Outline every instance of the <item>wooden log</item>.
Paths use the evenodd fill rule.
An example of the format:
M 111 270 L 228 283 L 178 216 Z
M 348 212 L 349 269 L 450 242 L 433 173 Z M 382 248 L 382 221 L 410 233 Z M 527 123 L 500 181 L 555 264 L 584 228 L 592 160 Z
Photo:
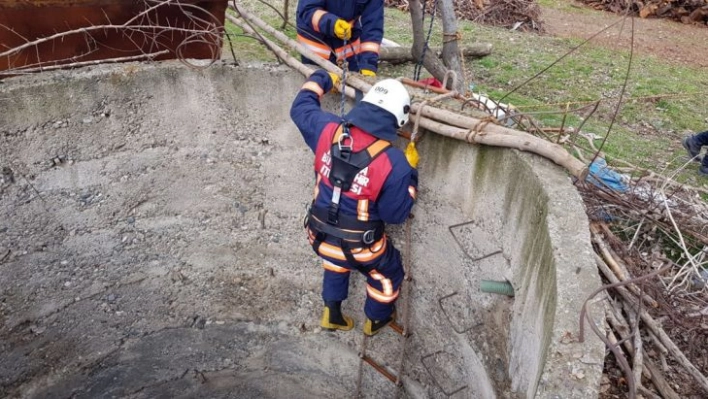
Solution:
M 587 166 L 574 157 L 562 146 L 524 132 L 508 128 L 494 123 L 492 119 L 486 120 L 469 117 L 426 105 L 422 111 L 419 103 L 411 104 L 412 121 L 420 111 L 421 117 L 419 123 L 422 128 L 448 137 L 472 143 L 511 148 L 534 153 L 542 156 L 565 168 L 575 177 L 584 180 L 587 173 Z M 229 5 L 234 9 L 245 19 L 272 35 L 280 42 L 296 50 L 301 54 L 309 58 L 327 71 L 342 75 L 342 69 L 328 61 L 316 55 L 311 51 L 245 10 L 241 5 Z M 353 74 L 348 74 L 347 79 L 347 84 L 363 92 L 367 92 L 372 85 Z M 431 118 L 446 121 L 444 124 Z M 460 127 L 450 126 L 445 123 L 453 124 Z
M 411 47 L 401 46 L 403 47 L 381 47 L 379 55 L 379 60 L 388 62 L 395 64 L 409 62 L 418 62 L 413 55 Z M 491 54 L 493 47 L 491 43 L 476 43 L 462 47 L 463 56 L 473 58 L 482 58 Z M 442 55 L 442 48 L 436 47 L 427 50 L 434 53 L 439 59 Z
M 630 326 L 632 326 L 634 331 L 633 340 L 633 347 L 634 353 L 632 356 L 632 362 L 634 377 L 638 388 L 642 386 L 641 380 L 642 372 L 644 368 L 643 344 L 640 329 L 640 325 L 637 313 L 626 303 L 624 303 L 625 312 L 628 314 Z

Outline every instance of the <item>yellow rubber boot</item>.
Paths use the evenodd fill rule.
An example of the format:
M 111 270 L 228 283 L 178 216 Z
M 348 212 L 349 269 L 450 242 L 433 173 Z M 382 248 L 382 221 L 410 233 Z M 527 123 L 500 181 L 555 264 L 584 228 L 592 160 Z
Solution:
M 321 327 L 326 329 L 333 330 L 337 330 L 348 331 L 353 329 L 354 323 L 352 319 L 342 314 L 339 306 L 342 303 L 338 303 L 333 306 L 332 305 L 324 307 L 323 314 L 321 320 Z
M 363 331 L 365 335 L 370 336 L 374 336 L 384 328 L 390 324 L 395 320 L 396 315 L 395 311 L 390 317 L 384 320 L 372 320 L 367 317 L 366 320 Z

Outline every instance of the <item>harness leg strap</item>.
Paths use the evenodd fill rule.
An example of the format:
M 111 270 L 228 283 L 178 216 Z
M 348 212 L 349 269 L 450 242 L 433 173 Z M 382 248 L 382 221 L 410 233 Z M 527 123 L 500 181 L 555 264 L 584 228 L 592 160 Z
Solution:
M 369 274 L 367 268 L 356 260 L 353 255 L 349 246 L 346 242 L 340 240 L 340 247 L 346 259 L 350 266 L 351 266 L 363 274 L 365 275 Z
M 340 246 L 345 257 L 350 266 L 365 275 L 367 275 L 368 271 L 366 267 L 357 261 L 352 254 L 351 249 L 345 241 L 339 240 Z M 327 234 L 321 233 L 317 233 L 312 246 L 313 246 L 314 251 L 320 255 L 319 248 L 325 239 Z
M 319 253 L 319 249 L 326 237 L 326 234 L 325 234 L 321 232 L 317 232 L 315 235 L 314 241 L 312 245 L 314 250 L 318 255 Z

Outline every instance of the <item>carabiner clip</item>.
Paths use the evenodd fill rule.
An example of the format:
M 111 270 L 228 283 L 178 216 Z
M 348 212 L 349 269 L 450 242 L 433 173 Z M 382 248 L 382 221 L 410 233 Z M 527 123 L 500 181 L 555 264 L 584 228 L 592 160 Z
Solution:
M 353 141 L 354 141 L 352 137 L 349 133 L 349 129 L 345 126 L 343 129 L 342 133 L 339 137 L 338 142 L 338 147 L 340 151 L 345 150 L 351 151 L 353 147 Z M 344 141 L 349 140 L 348 144 Z

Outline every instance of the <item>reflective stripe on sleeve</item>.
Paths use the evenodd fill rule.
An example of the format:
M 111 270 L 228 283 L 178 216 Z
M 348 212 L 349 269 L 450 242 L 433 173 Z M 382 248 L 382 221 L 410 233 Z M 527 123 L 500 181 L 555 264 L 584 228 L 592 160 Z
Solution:
M 361 45 L 361 52 L 372 52 L 378 54 L 380 51 L 380 46 L 378 43 L 374 42 L 362 42 Z
M 310 81 L 309 81 L 304 84 L 303 85 L 301 89 L 304 90 L 309 90 L 316 93 L 319 97 L 323 96 L 324 92 L 324 91 L 317 83 Z
M 311 21 L 314 30 L 319 33 L 320 32 L 319 25 L 320 21 L 323 16 L 327 14 L 327 12 L 323 10 L 316 10 L 313 14 Z

